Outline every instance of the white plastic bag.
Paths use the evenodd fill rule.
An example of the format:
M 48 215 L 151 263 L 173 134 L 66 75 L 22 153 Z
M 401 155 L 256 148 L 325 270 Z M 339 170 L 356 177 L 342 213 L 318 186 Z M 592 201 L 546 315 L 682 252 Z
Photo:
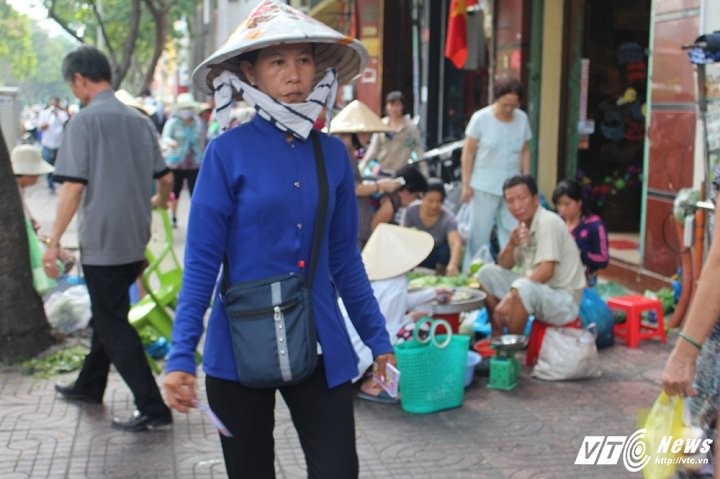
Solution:
M 49 323 L 52 328 L 62 333 L 67 334 L 86 328 L 88 325 L 92 316 L 90 304 L 90 298 L 86 286 L 83 284 L 70 287 L 63 291 L 59 291 L 54 293 L 49 296 L 45 303 L 45 309 L 47 318 Z
M 467 241 L 469 237 L 470 227 L 470 208 L 469 203 L 462 203 L 455 216 L 458 232 L 464 241 Z
M 599 377 L 601 374 L 595 336 L 591 331 L 595 324 L 591 324 L 587 329 L 581 329 L 562 327 L 548 327 L 543 340 L 537 363 L 532 372 L 533 377 L 546 380 L 567 380 Z

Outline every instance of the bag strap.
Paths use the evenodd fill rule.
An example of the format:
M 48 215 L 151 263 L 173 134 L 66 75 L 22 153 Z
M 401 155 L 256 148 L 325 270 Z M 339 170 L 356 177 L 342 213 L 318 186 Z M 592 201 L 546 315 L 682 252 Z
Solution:
M 319 192 L 318 209 L 316 213 L 316 218 L 310 257 L 310 263 L 307 281 L 308 288 L 311 288 L 314 280 L 322 237 L 327 209 L 328 197 L 328 182 L 325 162 L 321 144 L 317 132 L 313 129 L 310 134 L 313 144 L 316 166 Z
M 317 260 L 322 240 L 322 233 L 327 212 L 328 196 L 328 184 L 326 168 L 322 147 L 317 131 L 313 129 L 310 134 L 313 145 L 317 176 L 319 193 L 318 200 L 318 208 L 316 214 L 315 223 L 311 248 L 309 269 L 306 281 L 307 287 L 311 288 L 313 283 L 317 266 Z M 229 260 L 225 254 L 223 264 L 223 276 L 222 293 L 226 292 L 230 285 L 229 276 Z

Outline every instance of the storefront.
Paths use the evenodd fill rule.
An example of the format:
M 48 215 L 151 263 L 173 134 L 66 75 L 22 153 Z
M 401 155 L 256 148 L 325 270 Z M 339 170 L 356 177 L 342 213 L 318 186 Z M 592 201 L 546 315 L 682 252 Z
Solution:
M 639 236 L 640 228 L 645 140 L 645 116 L 647 109 L 647 80 L 650 25 L 650 0 L 607 0 L 603 2 L 571 1 L 566 12 L 570 28 L 566 28 L 564 69 L 565 73 L 565 90 L 562 95 L 562 109 L 560 131 L 566 133 L 560 140 L 558 171 L 566 177 L 577 179 L 583 186 L 588 207 L 603 218 L 610 232 L 634 233 Z
M 585 187 L 593 210 L 604 218 L 611 234 L 629 234 L 630 257 L 618 254 L 630 275 L 655 274 L 665 277 L 674 275 L 680 263 L 679 244 L 672 216 L 672 203 L 678 190 L 693 184 L 696 113 L 694 72 L 681 45 L 693 40 L 699 30 L 700 0 L 659 1 L 655 0 L 608 0 L 600 3 L 583 0 L 544 0 L 541 72 L 539 175 L 543 191 L 550 191 L 551 182 L 564 177 L 577 177 Z M 557 130 L 545 125 L 551 121 L 557 103 Z M 560 87 L 554 88 L 554 76 L 558 66 Z M 562 52 L 560 65 L 553 63 L 558 51 Z M 557 148 L 547 144 L 557 140 Z

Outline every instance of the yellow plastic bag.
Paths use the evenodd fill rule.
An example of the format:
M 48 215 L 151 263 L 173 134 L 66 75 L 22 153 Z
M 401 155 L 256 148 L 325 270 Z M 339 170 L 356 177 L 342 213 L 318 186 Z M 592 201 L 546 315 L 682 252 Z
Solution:
M 676 395 L 669 396 L 663 391 L 649 410 L 644 420 L 639 421 L 641 427 L 646 429 L 643 441 L 645 445 L 645 452 L 649 457 L 649 461 L 643 469 L 643 475 L 645 479 L 668 479 L 674 474 L 677 467 L 676 461 L 683 451 L 673 452 L 672 447 L 673 442 L 679 439 L 684 441 L 683 401 L 681 397 Z

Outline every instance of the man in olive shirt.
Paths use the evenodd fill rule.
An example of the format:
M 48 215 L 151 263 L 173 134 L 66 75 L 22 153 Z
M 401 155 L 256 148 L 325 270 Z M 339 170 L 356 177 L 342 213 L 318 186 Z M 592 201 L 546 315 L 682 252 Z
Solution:
M 133 431 L 163 427 L 172 424 L 171 412 L 164 402 L 146 359 L 140 338 L 128 321 L 129 288 L 141 271 L 145 249 L 150 237 L 151 206 L 165 207 L 172 182 L 172 173 L 167 169 L 159 150 L 157 132 L 148 118 L 117 100 L 111 85 L 111 68 L 105 55 L 94 47 L 82 46 L 65 56 L 62 68 L 64 78 L 83 107 L 67 124 L 56 162 L 54 181 L 62 183 L 56 216 L 43 262 L 46 273 L 54 278 L 58 273 L 55 263 L 61 238 L 74 214 L 79 210 L 79 241 L 82 267 L 91 301 L 93 334 L 90 351 L 75 382 L 67 386 L 56 385 L 56 391 L 69 400 L 96 403 L 102 402 L 111 363 L 115 367 L 133 393 L 137 409 L 129 420 L 113 419 L 113 427 Z M 152 196 L 154 179 L 157 179 L 157 195 Z
M 529 316 L 533 314 L 549 324 L 561 326 L 576 320 L 585 281 L 584 270 L 576 243 L 562 219 L 556 214 L 541 207 L 536 182 L 530 175 L 510 177 L 503 185 L 503 194 L 509 210 L 518 221 L 518 226 L 512 233 L 509 241 L 498 257 L 498 264 L 487 264 L 478 271 L 478 280 L 482 288 L 487 294 L 486 305 L 491 322 L 493 336 L 501 335 L 506 327 L 509 334 L 522 334 Z

